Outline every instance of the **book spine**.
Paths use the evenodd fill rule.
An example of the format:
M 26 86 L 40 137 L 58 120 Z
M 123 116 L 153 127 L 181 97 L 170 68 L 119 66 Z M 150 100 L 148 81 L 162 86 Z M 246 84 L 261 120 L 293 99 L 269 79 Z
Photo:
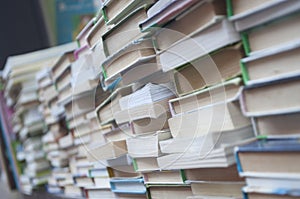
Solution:
M 186 174 L 185 176 L 185 171 L 182 169 L 179 171 L 183 182 L 184 182 L 184 184 L 187 179 Z
M 235 153 L 234 153 L 236 161 L 237 169 L 239 173 L 242 173 L 243 171 L 241 163 L 239 157 L 239 152 L 237 146 L 235 149 Z
M 242 74 L 243 81 L 246 86 L 249 80 L 249 76 L 248 71 L 246 65 L 243 61 L 240 61 L 240 66 Z
M 135 159 L 132 159 L 133 166 L 135 171 L 138 172 L 138 167 L 137 163 Z
M 109 20 L 106 12 L 106 7 L 104 6 L 101 10 L 103 18 L 106 24 Z
M 241 33 L 241 38 L 245 52 L 246 56 L 249 56 L 251 51 L 250 46 L 250 44 L 248 38 L 248 34 L 246 32 L 242 32 L 244 33 Z
M 227 15 L 227 17 L 229 17 L 233 16 L 233 11 L 232 0 L 226 0 Z

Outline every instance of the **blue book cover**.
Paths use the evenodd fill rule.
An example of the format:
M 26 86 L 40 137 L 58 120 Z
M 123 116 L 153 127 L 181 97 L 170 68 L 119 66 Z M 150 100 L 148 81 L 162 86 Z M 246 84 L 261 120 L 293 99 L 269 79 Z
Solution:
M 77 35 L 81 30 L 95 15 L 99 8 L 96 4 L 94 0 L 55 0 L 55 4 L 57 36 L 57 40 L 58 44 L 61 44 L 73 41 Z
M 121 179 L 111 179 L 110 182 L 112 192 L 116 193 L 131 194 L 146 194 L 146 188 L 144 184 L 144 182 L 142 178 L 127 178 L 123 179 L 123 178 Z
M 269 196 L 270 197 L 278 197 L 283 196 L 281 197 L 286 197 L 290 196 L 292 198 L 299 198 L 300 194 L 300 189 L 288 189 L 284 188 L 278 189 L 272 189 L 260 187 L 250 187 L 246 186 L 245 188 L 244 186 L 242 190 L 244 198 L 245 199 L 251 198 L 248 196 L 251 195 L 253 193 L 261 195 L 262 197 L 266 196 L 265 197 Z

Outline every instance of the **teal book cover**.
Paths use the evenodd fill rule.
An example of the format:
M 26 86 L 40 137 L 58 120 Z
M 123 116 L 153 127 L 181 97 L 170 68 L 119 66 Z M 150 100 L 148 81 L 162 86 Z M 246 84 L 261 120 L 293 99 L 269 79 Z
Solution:
M 55 0 L 56 25 L 57 37 L 57 44 L 61 44 L 73 41 L 77 35 L 81 30 L 95 15 L 99 9 L 99 5 L 97 4 L 95 0 Z

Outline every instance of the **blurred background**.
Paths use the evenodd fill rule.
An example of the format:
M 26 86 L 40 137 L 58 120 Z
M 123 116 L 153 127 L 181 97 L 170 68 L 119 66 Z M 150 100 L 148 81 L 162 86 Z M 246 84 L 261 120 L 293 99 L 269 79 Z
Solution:
M 72 41 L 86 23 L 98 12 L 100 5 L 100 1 L 94 0 L 26 0 L 10 0 L 6 1 L 1 1 L 0 11 L 1 15 L 0 20 L 1 27 L 0 34 L 0 41 L 1 45 L 0 50 L 0 67 L 3 68 L 8 56 L 21 54 L 65 43 Z

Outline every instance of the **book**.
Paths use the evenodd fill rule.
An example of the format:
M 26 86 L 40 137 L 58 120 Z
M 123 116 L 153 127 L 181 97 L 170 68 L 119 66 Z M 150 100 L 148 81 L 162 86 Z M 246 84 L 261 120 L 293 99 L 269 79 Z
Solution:
M 76 177 L 75 175 L 74 179 L 75 185 L 79 187 L 88 187 L 93 186 L 95 185 L 93 179 L 83 176 L 78 176 Z
M 139 28 L 137 24 L 141 21 L 147 17 L 146 11 L 144 7 L 140 7 L 134 11 L 124 18 L 119 23 L 114 26 L 109 30 L 102 36 L 104 48 L 106 56 L 109 56 L 114 54 L 120 49 L 127 45 L 128 43 L 146 36 L 146 34 L 145 33 L 141 33 Z
M 170 1 L 166 2 L 162 1 L 164 3 L 157 3 L 152 6 L 152 10 L 158 10 L 153 12 L 153 14 L 149 14 L 147 11 L 147 18 L 141 21 L 140 22 L 139 26 L 140 26 L 142 32 L 145 32 L 150 30 L 153 28 L 157 27 L 161 27 L 167 23 L 186 10 L 198 2 L 194 0 L 190 0 L 188 1 Z M 151 13 L 151 7 L 149 10 L 150 10 Z
M 288 112 L 297 112 L 298 108 L 298 99 L 297 92 L 294 92 L 299 88 L 297 88 L 299 76 L 297 74 L 296 76 L 288 77 L 278 80 L 270 81 L 249 86 L 245 87 L 242 92 L 240 100 L 243 113 L 246 116 L 262 116 L 276 114 L 280 114 Z M 277 94 L 280 93 L 280 95 Z
M 79 47 L 82 47 L 87 45 L 86 39 L 85 39 L 87 36 L 89 32 L 93 27 L 95 23 L 96 18 L 95 17 L 91 19 L 82 29 L 76 37 L 75 40 L 76 40 Z
M 136 68 L 139 68 L 141 64 L 142 65 L 155 58 L 155 52 L 151 40 L 142 40 L 138 41 L 134 41 L 125 46 L 112 55 L 106 58 L 104 62 L 102 64 L 102 71 L 104 75 L 105 80 L 107 81 L 111 81 L 112 79 L 116 79 L 117 76 L 121 74 L 121 75 L 125 75 Z M 151 65 L 147 67 L 155 67 L 159 69 L 157 65 L 154 64 L 154 66 Z M 140 74 L 143 76 L 139 78 L 152 74 L 150 73 L 147 74 Z
M 235 150 L 235 154 L 237 161 L 237 166 L 239 173 L 243 176 L 248 176 L 246 174 L 267 172 L 268 173 L 275 173 L 286 174 L 284 173 L 293 174 L 298 174 L 299 170 L 296 163 L 299 149 L 298 139 L 289 138 L 291 139 L 264 139 L 256 140 L 246 145 L 237 147 Z M 256 162 L 259 162 L 259 164 L 253 164 L 254 158 Z M 290 163 L 293 162 L 293 164 Z
M 261 27 L 256 27 L 246 32 L 244 32 L 243 39 L 245 51 L 247 55 L 253 55 L 260 52 L 264 52 L 266 50 L 283 45 L 290 44 L 299 40 L 297 36 L 299 32 L 298 26 L 296 24 L 298 23 L 300 14 L 295 14 L 289 15 L 277 20 L 269 22 Z
M 102 125 L 106 124 L 114 120 L 114 114 L 121 109 L 119 103 L 119 99 L 123 96 L 127 95 L 133 92 L 133 85 L 128 85 L 121 88 L 116 89 L 114 92 L 97 107 L 96 108 L 95 112 L 97 113 L 98 120 L 101 126 Z
M 169 128 L 168 119 L 170 116 L 169 112 L 167 112 L 157 117 L 159 118 L 147 118 L 135 120 L 131 122 L 132 130 L 134 134 L 139 135 L 143 134 L 147 134 L 159 131 L 164 131 L 168 129 Z
M 155 85 L 157 84 L 148 83 L 142 88 L 136 91 L 129 95 L 122 97 L 119 101 L 120 106 L 121 110 L 125 110 L 139 106 L 149 104 L 160 101 L 167 98 L 174 96 L 174 95 L 171 89 L 172 88 L 172 84 L 161 84 Z
M 248 188 L 253 187 L 259 187 L 267 189 L 275 190 L 286 189 L 292 189 L 297 190 L 298 188 L 297 184 L 299 184 L 300 177 L 299 174 L 290 174 L 270 173 L 254 173 L 252 174 L 246 174 L 246 180 L 247 186 Z
M 109 177 L 109 176 L 108 172 L 106 168 L 96 168 L 89 170 L 89 172 L 88 176 L 91 178 L 104 178 Z
M 167 112 L 169 112 L 168 103 L 169 98 L 168 98 L 148 104 L 140 105 L 131 108 L 122 110 L 115 113 L 115 119 L 117 124 L 121 124 L 127 122 L 148 118 L 153 118 L 153 119 L 161 117 L 164 115 L 168 115 Z M 134 99 L 130 97 L 130 101 L 134 101 Z M 119 102 L 121 102 L 122 98 L 121 98 Z M 143 101 L 146 103 L 148 102 Z
M 167 49 L 175 43 L 183 39 L 189 35 L 202 28 L 213 19 L 218 16 L 222 16 L 226 15 L 226 6 L 224 1 L 216 0 L 211 1 L 199 1 L 195 4 L 185 10 L 171 21 L 160 29 L 157 33 L 155 39 L 158 46 L 158 50 L 162 51 Z M 178 2 L 174 1 L 173 4 L 184 3 L 188 3 L 188 1 L 184 2 Z M 196 18 L 200 20 L 192 20 Z M 167 20 L 168 18 L 164 19 Z
M 241 49 L 239 44 L 234 46 L 230 46 L 216 51 L 206 56 L 204 56 L 188 64 L 176 69 L 174 72 L 174 79 L 176 87 L 176 91 L 178 95 L 182 96 L 201 89 L 218 84 L 224 81 L 231 79 L 240 75 L 241 71 L 239 64 L 240 60 L 243 56 Z
M 217 17 L 214 18 L 202 27 L 178 41 L 174 43 L 169 47 L 165 49 L 160 50 L 159 55 L 160 62 L 162 66 L 162 71 L 168 71 L 176 68 L 183 65 L 196 59 L 214 51 L 221 48 L 239 41 L 240 37 L 233 27 L 232 23 L 223 17 Z M 161 44 L 157 43 L 157 48 L 161 49 L 160 45 Z
M 152 135 L 138 136 L 134 137 L 130 137 L 126 139 L 126 143 L 128 151 L 128 154 L 133 158 L 155 157 L 157 158 L 160 153 L 159 146 L 159 141 L 165 140 L 171 138 L 171 136 L 170 132 L 166 131 L 162 131 L 156 133 Z
M 299 118 L 300 116 L 298 112 L 294 112 L 296 113 L 289 113 L 274 115 L 269 115 L 258 117 L 253 117 L 252 120 L 253 126 L 257 136 L 258 135 L 273 137 L 272 136 L 276 137 L 293 136 L 297 136 L 299 133 L 298 129 L 299 123 L 298 124 Z
M 146 194 L 146 188 L 144 185 L 143 180 L 142 178 L 138 178 L 120 179 L 115 178 L 110 180 L 111 190 L 112 192 L 117 193 L 137 194 Z
M 138 158 L 134 158 L 133 161 L 134 168 L 136 172 L 148 172 L 160 170 L 160 168 L 158 164 L 157 159 L 156 157 L 140 157 Z
M 191 188 L 193 195 L 203 195 L 214 196 L 231 197 L 242 198 L 243 195 L 241 191 L 242 188 L 245 184 L 245 182 L 217 182 L 197 181 L 190 181 L 189 183 L 191 184 Z
M 85 92 L 79 95 L 72 95 L 72 100 L 64 105 L 65 107 L 66 116 L 67 120 L 68 120 L 73 117 L 76 117 L 80 115 L 85 114 L 90 111 L 94 109 L 95 105 L 95 101 L 94 98 L 95 94 L 92 89 L 91 91 Z
M 299 10 L 300 6 L 299 2 L 295 1 L 282 1 L 278 0 L 268 1 L 270 0 L 262 1 L 251 1 L 251 3 L 247 2 L 242 2 L 229 0 L 227 1 L 228 15 L 229 19 L 235 24 L 235 28 L 240 32 L 263 24 L 272 20 L 278 19 L 283 17 L 288 14 L 296 12 Z
M 243 73 L 243 77 L 245 85 L 252 85 L 250 84 L 260 83 L 274 79 L 279 79 L 283 77 L 288 76 L 291 74 L 295 74 L 299 73 L 297 65 L 297 59 L 298 59 L 297 55 L 299 51 L 300 42 L 295 42 L 285 45 L 281 45 L 278 47 L 273 47 L 261 53 L 258 53 L 255 55 L 244 58 L 241 61 L 241 66 Z
M 173 137 L 192 137 L 204 135 L 214 132 L 220 132 L 233 130 L 248 126 L 250 124 L 250 120 L 248 118 L 244 117 L 241 111 L 239 102 L 234 99 L 225 102 L 214 104 L 207 106 L 202 107 L 194 111 L 184 114 L 173 117 L 168 120 L 170 130 Z
M 204 153 L 199 152 L 189 153 L 191 152 L 181 153 L 175 153 L 161 156 L 157 158 L 158 165 L 160 169 L 167 170 L 178 169 L 182 169 L 205 168 L 215 168 L 228 167 L 235 164 L 234 149 L 235 146 L 243 145 L 253 141 L 253 137 L 245 140 L 239 141 L 235 143 L 227 144 L 219 148 L 209 150 Z
M 172 116 L 177 116 L 181 114 L 189 113 L 202 107 L 208 106 L 214 104 L 221 103 L 228 100 L 233 99 L 237 99 L 240 94 L 242 87 L 242 82 L 241 78 L 235 78 L 230 80 L 229 80 L 219 84 L 190 93 L 180 97 L 174 98 L 169 100 L 169 105 Z
M 280 198 L 287 199 L 291 199 L 299 197 L 298 190 L 299 189 L 281 189 L 277 190 L 260 187 L 244 187 L 243 189 L 244 197 L 247 199 L 253 199 L 262 198 L 262 197 L 267 199 Z
M 185 179 L 184 172 L 183 174 L 182 170 L 165 170 L 163 171 L 155 171 L 143 173 L 144 183 L 145 184 L 163 184 L 161 185 L 168 184 L 183 184 Z
M 193 195 L 191 188 L 189 185 L 181 185 L 183 184 L 175 185 L 171 184 L 159 185 L 160 184 L 156 185 L 155 184 L 153 185 L 147 185 L 149 193 L 149 198 L 154 199 L 163 199 L 174 198 L 178 198 L 182 199 Z
M 82 197 L 83 195 L 83 190 L 81 188 L 74 185 L 68 185 L 64 186 L 64 193 L 66 196 L 77 197 Z
M 52 74 L 55 81 L 69 66 L 70 66 L 73 61 L 75 61 L 74 55 L 74 51 L 68 51 L 70 52 L 65 52 L 52 67 Z
M 88 159 L 90 162 L 94 162 L 96 160 L 101 160 L 112 159 L 117 158 L 123 155 L 127 154 L 127 148 L 125 139 L 120 141 L 108 142 L 108 143 L 92 148 L 91 147 L 89 152 L 87 155 Z
M 108 132 L 103 133 L 103 136 L 106 141 L 109 142 L 124 140 L 133 136 L 133 135 L 131 127 L 128 123 L 124 124 L 123 124 L 112 130 Z
M 102 16 L 94 25 L 90 30 L 87 35 L 85 39 L 86 39 L 86 42 L 90 48 L 90 49 L 94 49 L 96 46 L 96 45 L 100 44 L 102 47 L 102 35 L 109 30 L 112 26 L 110 26 L 106 25 L 104 20 Z
M 116 24 L 121 21 L 132 12 L 136 9 L 140 7 L 146 7 L 150 5 L 155 1 L 153 0 L 149 0 L 145 1 L 139 0 L 132 0 L 124 2 L 120 2 L 115 0 L 107 0 L 103 3 L 102 8 L 102 13 L 106 23 L 109 24 Z
M 165 154 L 178 153 L 200 153 L 204 154 L 211 150 L 216 149 L 224 145 L 233 143 L 254 137 L 254 131 L 251 125 L 250 125 L 232 130 L 217 132 L 213 132 L 200 136 L 195 135 L 195 136 L 188 137 L 180 136 L 170 139 L 159 141 L 160 151 Z
M 55 79 L 55 84 L 56 88 L 58 91 L 59 92 L 61 91 L 69 84 L 72 77 L 71 73 L 71 69 L 69 66 L 59 77 L 57 77 L 56 81 Z
M 102 197 L 106 199 L 115 199 L 116 196 L 115 195 L 111 190 L 110 188 L 103 189 L 101 188 L 102 189 L 96 188 L 86 188 L 85 190 L 86 196 L 90 199 L 97 199 Z
M 222 182 L 239 181 L 239 182 L 243 181 L 243 178 L 239 176 L 236 166 L 237 165 L 232 165 L 232 166 L 225 168 L 208 168 L 192 169 L 188 169 L 184 170 L 184 172 L 186 180 L 191 181 L 218 181 Z

